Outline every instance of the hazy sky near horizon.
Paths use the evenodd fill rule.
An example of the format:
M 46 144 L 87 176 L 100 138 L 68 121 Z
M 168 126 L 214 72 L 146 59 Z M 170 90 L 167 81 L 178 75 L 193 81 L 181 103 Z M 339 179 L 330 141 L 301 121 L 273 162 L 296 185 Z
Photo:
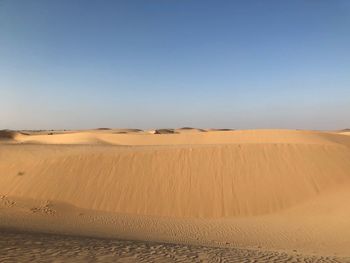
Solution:
M 334 129 L 350 127 L 350 1 L 344 0 L 326 1 L 317 0 L 261 1 L 205 1 L 201 0 L 97 1 L 62 0 L 58 1 L 35 0 L 0 0 L 0 129 L 80 129 L 100 127 L 136 127 L 140 128 L 193 126 L 198 127 L 222 127 L 243 129 L 264 128 Z

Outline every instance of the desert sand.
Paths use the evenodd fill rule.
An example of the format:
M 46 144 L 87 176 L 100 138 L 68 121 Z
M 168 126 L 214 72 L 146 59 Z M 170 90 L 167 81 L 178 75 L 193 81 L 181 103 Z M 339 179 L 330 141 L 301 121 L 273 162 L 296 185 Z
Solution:
M 131 129 L 103 129 L 80 131 L 24 131 L 0 133 L 0 229 L 7 230 L 59 234 L 79 237 L 106 238 L 152 242 L 148 243 L 120 243 L 112 245 L 128 251 L 130 257 L 136 256 L 131 248 L 139 244 L 150 254 L 150 246 L 160 246 L 160 250 L 188 255 L 197 254 L 192 260 L 220 262 L 213 259 L 213 255 L 232 255 L 230 262 L 244 262 L 243 259 L 259 262 L 321 262 L 350 262 L 350 132 L 332 132 L 285 130 L 208 130 L 183 128 L 146 131 Z M 4 232 L 3 239 L 15 240 L 23 235 L 36 235 L 32 234 L 13 234 Z M 10 256 L 10 252 L 0 251 L 0 255 Z M 157 249 L 152 255 L 160 253 Z M 102 255 L 109 256 L 102 251 Z

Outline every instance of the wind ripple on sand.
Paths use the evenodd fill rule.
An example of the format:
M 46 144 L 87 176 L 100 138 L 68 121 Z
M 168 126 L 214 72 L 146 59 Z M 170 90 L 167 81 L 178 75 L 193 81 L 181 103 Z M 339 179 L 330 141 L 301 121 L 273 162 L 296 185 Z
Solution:
M 133 241 L 126 241 L 54 235 L 40 234 L 20 233 L 2 232 L 0 239 L 0 261 L 3 262 L 39 262 L 223 262 L 238 262 L 242 263 L 247 262 L 349 262 L 350 259 L 342 258 L 314 256 L 306 256 L 298 254 L 290 254 L 278 252 L 271 252 L 255 250 L 193 246 L 186 245 Z

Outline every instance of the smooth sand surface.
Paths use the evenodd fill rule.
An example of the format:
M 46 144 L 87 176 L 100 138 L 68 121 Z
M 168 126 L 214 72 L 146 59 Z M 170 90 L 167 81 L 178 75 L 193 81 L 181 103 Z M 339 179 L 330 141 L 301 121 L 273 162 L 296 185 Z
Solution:
M 350 258 L 350 136 L 344 133 L 284 130 L 208 131 L 185 128 L 175 129 L 176 133 L 155 134 L 137 130 L 122 130 L 106 129 L 68 132 L 18 132 L 0 139 L 0 228 L 52 233 L 166 242 L 257 250 L 261 253 L 276 251 L 280 253 L 300 253 L 306 259 L 307 255 Z

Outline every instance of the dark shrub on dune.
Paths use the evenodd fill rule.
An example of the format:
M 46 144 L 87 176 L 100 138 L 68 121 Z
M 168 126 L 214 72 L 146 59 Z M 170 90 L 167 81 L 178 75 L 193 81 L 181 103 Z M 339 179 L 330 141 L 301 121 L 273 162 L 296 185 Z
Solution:
M 155 134 L 172 134 L 176 133 L 174 129 L 157 129 L 156 131 L 155 129 Z
M 138 133 L 144 131 L 140 129 L 120 129 L 116 131 L 113 133 L 118 134 L 123 134 L 134 133 Z
M 217 129 L 213 129 L 213 131 L 232 131 L 235 129 L 224 128 L 221 128 Z
M 0 140 L 10 140 L 15 138 L 16 132 L 9 130 L 0 130 Z

